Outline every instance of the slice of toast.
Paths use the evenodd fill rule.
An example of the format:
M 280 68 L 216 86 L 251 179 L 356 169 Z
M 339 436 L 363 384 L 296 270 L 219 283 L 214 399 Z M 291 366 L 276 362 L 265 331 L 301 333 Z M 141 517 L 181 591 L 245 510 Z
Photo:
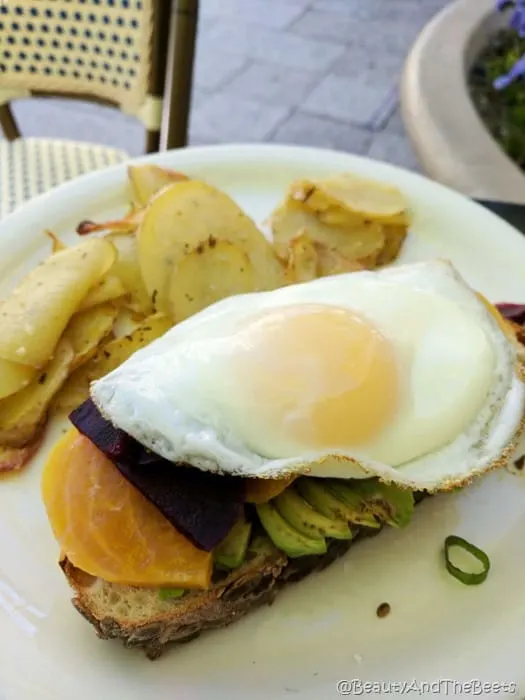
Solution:
M 290 559 L 264 537 L 255 538 L 249 550 L 246 563 L 229 574 L 219 572 L 210 590 L 190 592 L 181 598 L 162 600 L 157 589 L 141 588 L 110 583 L 93 577 L 76 568 L 65 557 L 59 562 L 74 592 L 73 605 L 94 627 L 99 638 L 120 640 L 125 646 L 142 648 L 150 659 L 158 658 L 168 645 L 191 641 L 206 630 L 227 626 L 263 604 L 271 604 L 280 589 L 285 585 L 298 581 L 312 573 L 321 570 L 346 553 L 352 544 L 365 537 L 377 534 L 381 529 L 362 527 L 356 533 L 352 540 L 332 540 L 325 554 Z

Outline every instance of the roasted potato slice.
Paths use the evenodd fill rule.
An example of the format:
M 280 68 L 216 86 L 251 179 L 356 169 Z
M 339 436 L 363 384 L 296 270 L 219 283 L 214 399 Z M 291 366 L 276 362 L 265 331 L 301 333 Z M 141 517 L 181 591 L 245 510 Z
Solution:
M 53 254 L 67 249 L 67 246 L 50 230 L 46 229 L 44 233 L 50 239 L 52 246 L 52 252 Z
M 106 273 L 116 259 L 116 250 L 107 240 L 94 238 L 50 256 L 27 276 L 22 281 L 0 307 L 0 358 L 38 368 L 44 367 L 53 353 L 58 341 L 71 317 L 75 313 L 90 290 Z
M 408 204 L 400 191 L 397 187 L 347 173 L 335 177 L 318 180 L 304 180 L 293 183 L 290 189 L 290 198 L 305 204 L 315 212 L 319 213 L 325 222 L 336 225 L 352 224 L 356 218 L 373 220 L 384 224 L 409 225 Z
M 287 269 L 288 282 L 292 284 L 309 281 L 320 277 L 357 271 L 365 268 L 357 262 L 346 258 L 336 249 L 319 242 L 313 242 L 305 232 L 289 242 Z
M 320 243 L 329 248 L 338 250 L 344 258 L 357 262 L 367 267 L 374 267 L 385 243 L 385 234 L 381 225 L 374 222 L 366 222 L 357 219 L 352 226 L 335 226 L 322 222 L 315 213 L 302 202 L 288 200 L 279 207 L 272 214 L 270 223 L 272 231 L 274 246 L 279 256 L 286 259 L 290 241 L 302 233 L 306 234 L 314 243 Z
M 129 297 L 128 307 L 145 314 L 151 314 L 153 311 L 153 305 L 145 287 L 139 263 L 137 241 L 136 236 L 132 234 L 114 233 L 110 233 L 107 237 L 117 250 L 117 259 L 111 270 L 111 274 L 118 277 Z
M 339 250 L 332 248 L 321 243 L 316 243 L 315 246 L 317 257 L 317 276 L 320 277 L 358 271 L 364 269 L 363 265 L 353 260 L 348 259 L 341 254 Z
M 73 316 L 64 333 L 63 338 L 67 338 L 73 347 L 74 359 L 70 367 L 70 372 L 74 370 L 88 360 L 95 354 L 100 343 L 111 333 L 119 311 L 114 305 L 107 303 L 78 313 Z
M 166 186 L 175 182 L 188 180 L 187 176 L 174 170 L 164 168 L 154 165 L 135 166 L 131 165 L 128 168 L 128 177 L 132 193 L 133 202 L 136 207 L 145 207 L 153 196 Z
M 17 393 L 0 401 L 0 444 L 4 447 L 24 447 L 33 441 L 45 422 L 49 404 L 66 379 L 75 356 L 72 344 L 64 338 L 59 341 L 54 356 L 45 368 L 28 386 Z
M 38 450 L 42 442 L 45 430 L 41 430 L 35 437 L 31 443 L 21 448 L 0 447 L 0 476 L 10 472 L 17 471 L 26 466 Z
M 239 248 L 247 254 L 253 267 L 255 277 L 254 288 L 261 291 L 283 286 L 285 272 L 272 247 L 255 224 L 228 195 L 208 184 L 193 179 L 173 184 L 164 189 L 151 200 L 138 232 L 138 251 L 141 271 L 148 293 L 153 300 L 156 309 L 165 313 L 171 313 L 170 286 L 173 272 L 185 257 L 201 244 L 227 241 Z M 243 278 L 238 276 L 238 280 L 244 284 Z M 231 284 L 231 293 L 236 292 Z
M 239 247 L 228 241 L 222 240 L 214 242 L 207 241 L 185 256 L 173 272 L 169 289 L 170 315 L 176 322 L 180 322 L 215 302 L 232 295 L 254 292 L 257 280 L 254 269 L 247 254 Z
M 101 222 L 96 222 L 88 220 L 83 220 L 77 225 L 76 232 L 82 236 L 104 231 L 111 231 L 121 233 L 135 233 L 144 215 L 144 210 L 140 209 L 132 208 L 131 211 L 120 219 Z
M 110 274 L 100 281 L 87 295 L 79 307 L 79 311 L 87 310 L 104 303 L 118 300 L 125 296 L 127 292 L 119 277 L 114 274 Z
M 29 384 L 38 371 L 38 370 L 27 365 L 23 365 L 7 360 L 0 359 L 0 399 L 4 398 L 15 393 Z
M 316 279 L 317 275 L 318 259 L 316 248 L 314 243 L 307 234 L 303 232 L 291 240 L 288 249 L 287 272 L 289 284 L 300 283 Z
M 100 345 L 96 353 L 93 357 L 71 374 L 52 402 L 52 409 L 55 413 L 72 411 L 89 397 L 89 386 L 91 382 L 107 374 L 118 367 L 134 353 L 168 331 L 173 324 L 170 318 L 162 314 L 154 314 L 148 318 L 139 326 L 128 335 L 110 341 Z
M 392 262 L 398 258 L 402 247 L 408 233 L 408 227 L 403 225 L 384 225 L 383 228 L 385 235 L 385 244 L 377 260 L 378 265 L 384 266 Z

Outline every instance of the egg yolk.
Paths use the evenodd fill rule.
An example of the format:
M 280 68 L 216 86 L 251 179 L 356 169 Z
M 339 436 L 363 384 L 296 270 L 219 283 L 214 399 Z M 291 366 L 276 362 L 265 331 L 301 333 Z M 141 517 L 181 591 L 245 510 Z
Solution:
M 387 339 L 363 317 L 347 309 L 316 304 L 297 307 L 288 307 L 270 311 L 253 318 L 239 333 L 233 357 L 236 377 L 242 382 L 244 396 L 248 395 L 259 425 L 265 426 L 265 445 L 253 445 L 266 453 L 276 451 L 285 456 L 278 445 L 298 443 L 310 449 L 366 445 L 393 419 L 398 404 L 400 379 L 395 354 Z

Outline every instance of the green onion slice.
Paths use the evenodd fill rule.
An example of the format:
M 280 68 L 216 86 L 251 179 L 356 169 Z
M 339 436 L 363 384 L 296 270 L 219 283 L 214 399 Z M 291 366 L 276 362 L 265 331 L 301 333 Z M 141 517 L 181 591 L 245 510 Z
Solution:
M 168 600 L 174 598 L 178 598 L 183 597 L 186 591 L 184 589 L 168 588 L 161 588 L 159 591 L 159 595 L 162 600 Z
M 445 539 L 444 550 L 446 565 L 448 572 L 464 584 L 469 585 L 477 585 L 485 581 L 488 575 L 490 568 L 490 561 L 488 555 L 480 549 L 459 536 L 451 535 Z M 449 553 L 452 547 L 460 547 L 466 551 L 475 558 L 484 566 L 482 572 L 472 573 L 466 572 L 458 568 L 451 562 Z

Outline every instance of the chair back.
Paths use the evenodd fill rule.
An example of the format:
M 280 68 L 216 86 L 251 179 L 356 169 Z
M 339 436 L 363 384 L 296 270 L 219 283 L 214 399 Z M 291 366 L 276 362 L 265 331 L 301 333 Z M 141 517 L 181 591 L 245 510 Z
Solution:
M 179 0 L 173 12 L 171 0 L 0 0 L 0 106 L 5 107 L 12 99 L 41 95 L 70 97 L 107 103 L 141 120 L 148 134 L 146 151 L 158 150 L 163 122 L 169 132 L 174 110 L 178 112 L 177 133 L 164 140 L 163 148 L 185 145 L 188 114 L 190 103 L 197 15 L 197 0 Z M 177 103 L 173 104 L 172 94 L 176 80 L 185 90 L 177 90 Z M 2 121 L 8 139 L 14 136 L 8 124 Z M 180 43 L 182 37 L 184 52 L 173 45 L 176 40 Z M 174 26 L 180 19 L 183 26 Z

